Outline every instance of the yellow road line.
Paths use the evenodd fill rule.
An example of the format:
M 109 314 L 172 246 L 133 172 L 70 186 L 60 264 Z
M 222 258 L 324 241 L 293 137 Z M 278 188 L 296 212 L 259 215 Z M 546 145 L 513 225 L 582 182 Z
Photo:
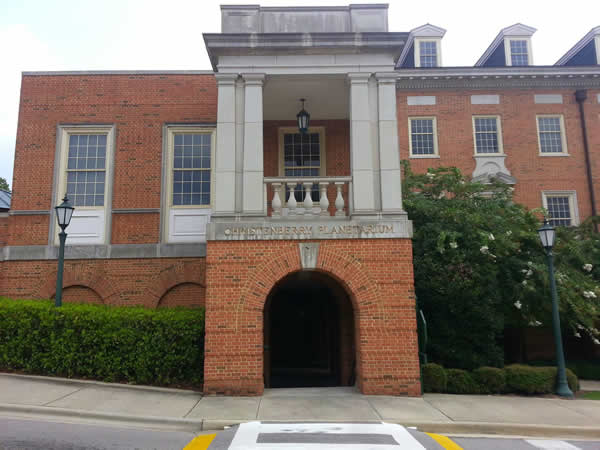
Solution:
M 185 446 L 183 450 L 206 450 L 209 446 L 216 436 L 216 434 L 209 434 L 207 435 L 200 435 L 196 437 Z
M 425 433 L 428 435 L 444 448 L 444 449 L 449 450 L 463 450 L 463 448 L 458 445 L 450 439 L 447 437 L 442 435 L 431 433 Z

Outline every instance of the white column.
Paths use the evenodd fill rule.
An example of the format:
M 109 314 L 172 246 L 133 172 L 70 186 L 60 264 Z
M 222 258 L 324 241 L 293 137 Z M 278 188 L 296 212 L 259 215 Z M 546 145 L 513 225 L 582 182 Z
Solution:
M 376 148 L 372 134 L 369 94 L 369 73 L 352 73 L 348 74 L 350 84 L 350 140 L 351 166 L 353 181 L 353 215 L 374 214 L 376 210 L 375 172 L 376 168 L 374 164 Z
M 398 141 L 398 132 L 396 106 L 396 85 L 397 73 L 377 73 L 379 107 L 378 111 L 379 121 L 378 127 L 380 136 L 378 140 L 379 148 L 381 198 L 381 209 L 383 213 L 397 213 L 402 212 L 401 174 Z
M 263 179 L 264 174 L 263 163 L 263 87 L 265 74 L 242 74 L 245 84 L 244 115 L 244 133 L 243 182 L 243 214 L 266 215 L 264 198 Z
M 215 77 L 217 81 L 218 91 L 217 132 L 214 168 L 215 185 L 214 204 L 214 216 L 234 214 L 235 210 L 235 173 L 236 143 L 235 108 L 236 104 L 235 85 L 237 74 L 222 74 L 216 73 Z

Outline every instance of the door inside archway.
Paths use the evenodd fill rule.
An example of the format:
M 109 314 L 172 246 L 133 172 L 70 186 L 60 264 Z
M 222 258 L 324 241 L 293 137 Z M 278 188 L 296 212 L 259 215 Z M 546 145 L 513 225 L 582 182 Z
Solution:
M 355 361 L 354 324 L 352 305 L 344 289 L 332 278 L 319 272 L 301 271 L 290 275 L 282 280 L 274 287 L 267 300 L 265 307 L 264 341 L 265 345 L 265 387 L 311 387 L 353 385 Z

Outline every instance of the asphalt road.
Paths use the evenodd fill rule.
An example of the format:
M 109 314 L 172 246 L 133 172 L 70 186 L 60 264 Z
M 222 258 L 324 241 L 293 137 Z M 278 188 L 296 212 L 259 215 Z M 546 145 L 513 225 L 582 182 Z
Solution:
M 278 443 L 285 444 L 285 449 L 342 449 L 351 448 L 357 450 L 369 449 L 394 450 L 432 449 L 465 450 L 533 450 L 537 449 L 568 450 L 600 450 L 600 441 L 559 440 L 532 438 L 503 438 L 447 437 L 423 433 L 410 429 L 387 429 L 380 424 L 381 429 L 367 429 L 373 425 L 349 424 L 335 424 L 331 430 L 320 429 L 308 424 L 258 424 L 246 429 L 246 435 L 236 441 L 237 427 L 218 433 L 208 450 L 242 449 L 247 450 L 276 449 Z M 195 434 L 187 432 L 162 431 L 78 424 L 71 424 L 11 418 L 0 418 L 0 450 L 181 450 L 189 444 L 193 450 L 206 449 L 205 444 L 193 445 Z M 365 426 L 364 430 L 356 429 Z
M 70 424 L 20 419 L 14 419 L 0 418 L 0 450 L 138 450 L 180 450 L 184 447 L 194 438 L 194 434 L 186 432 L 159 431 L 77 424 Z

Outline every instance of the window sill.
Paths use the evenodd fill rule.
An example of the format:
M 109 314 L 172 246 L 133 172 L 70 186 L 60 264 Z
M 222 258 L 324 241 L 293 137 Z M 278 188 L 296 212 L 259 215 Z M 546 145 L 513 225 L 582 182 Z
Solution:
M 410 155 L 409 158 L 412 159 L 438 159 L 441 157 L 438 155 Z
M 538 155 L 542 157 L 567 157 L 571 155 L 567 153 L 541 153 L 541 151 Z

